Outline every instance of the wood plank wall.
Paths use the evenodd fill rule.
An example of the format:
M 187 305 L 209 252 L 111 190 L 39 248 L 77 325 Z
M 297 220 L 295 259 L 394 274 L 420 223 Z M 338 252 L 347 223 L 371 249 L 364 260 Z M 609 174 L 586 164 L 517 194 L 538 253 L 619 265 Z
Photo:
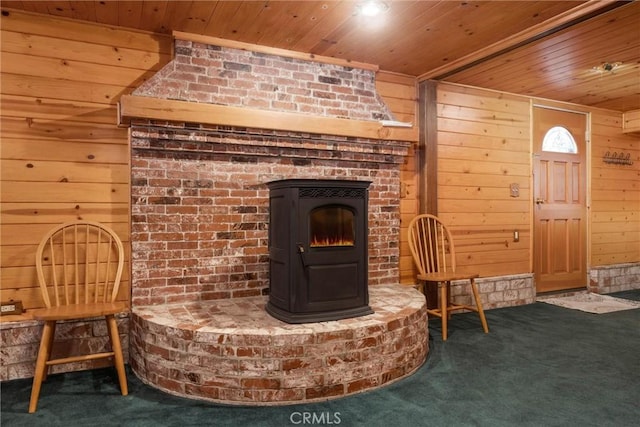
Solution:
M 1 119 L 2 131 L 1 156 L 1 300 L 21 299 L 26 309 L 41 307 L 42 303 L 35 273 L 35 252 L 40 239 L 52 226 L 69 220 L 86 219 L 103 222 L 113 227 L 129 249 L 129 154 L 127 129 L 117 127 L 116 102 L 121 94 L 128 93 L 171 58 L 171 39 L 151 34 L 119 30 L 109 27 L 3 9 L 1 21 Z M 120 298 L 126 301 L 129 297 L 128 267 Z
M 626 134 L 621 131 L 623 127 L 623 119 L 620 114 L 604 110 L 592 111 L 591 122 L 592 145 L 591 152 L 591 240 L 590 261 L 592 266 L 603 266 L 640 261 L 640 135 Z M 603 162 L 603 158 L 607 152 L 611 154 L 615 152 L 629 154 L 632 165 L 611 164 Z
M 409 148 L 409 154 L 401 168 L 401 199 L 400 203 L 401 215 L 401 223 L 399 240 L 400 244 L 400 258 L 399 262 L 400 282 L 404 284 L 413 284 L 415 280 L 415 274 L 413 264 L 408 246 L 407 235 L 407 227 L 411 219 L 418 214 L 418 177 L 419 179 L 415 153 L 416 143 Z M 418 137 L 417 98 L 417 83 L 415 77 L 381 71 L 376 74 L 376 87 L 379 94 L 392 112 L 396 120 L 413 124 L 416 142 Z
M 438 185 L 438 214 L 444 222 L 451 226 L 456 245 L 458 268 L 462 271 L 475 271 L 484 276 L 495 276 L 530 272 L 531 223 L 530 204 L 531 182 L 530 129 L 530 101 L 524 97 L 453 85 L 440 84 L 437 91 Z M 510 184 L 518 184 L 520 193 L 518 197 L 511 197 Z M 519 241 L 514 243 L 513 234 L 516 229 L 520 235 Z

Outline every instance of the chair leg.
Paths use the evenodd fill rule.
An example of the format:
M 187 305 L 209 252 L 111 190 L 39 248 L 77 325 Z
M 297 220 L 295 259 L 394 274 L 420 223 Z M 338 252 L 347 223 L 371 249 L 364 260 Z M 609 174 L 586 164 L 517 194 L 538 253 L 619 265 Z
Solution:
M 49 335 L 49 340 L 47 346 L 48 344 L 49 353 L 47 357 L 47 361 L 52 359 L 53 347 L 54 343 L 56 327 L 57 327 L 57 322 L 53 321 L 55 322 L 51 322 L 51 331 Z M 46 381 L 51 370 L 51 366 L 47 364 L 45 368 L 42 380 L 43 382 Z
M 55 331 L 55 321 L 45 321 L 37 358 L 31 394 L 28 412 L 33 414 L 36 410 L 42 383 L 48 369 L 47 362 L 50 357 L 53 338 Z
M 440 308 L 441 314 L 442 334 L 442 340 L 446 342 L 448 333 L 447 330 L 449 313 L 448 312 L 448 283 L 439 283 L 440 291 Z
M 445 282 L 446 289 L 447 293 L 447 308 L 448 320 L 451 320 L 452 312 L 449 308 L 452 306 L 452 297 L 451 286 L 451 282 L 447 281 L 449 282 Z
M 476 306 L 480 319 L 484 332 L 487 333 L 489 332 L 488 326 L 482 306 L 481 298 L 474 279 L 470 279 L 471 284 L 471 288 L 473 293 L 476 304 Z
M 125 397 L 128 393 L 128 388 L 123 356 L 121 343 L 117 327 L 117 321 L 113 315 L 107 315 L 106 319 L 112 347 L 114 354 L 114 361 L 118 376 L 121 393 Z

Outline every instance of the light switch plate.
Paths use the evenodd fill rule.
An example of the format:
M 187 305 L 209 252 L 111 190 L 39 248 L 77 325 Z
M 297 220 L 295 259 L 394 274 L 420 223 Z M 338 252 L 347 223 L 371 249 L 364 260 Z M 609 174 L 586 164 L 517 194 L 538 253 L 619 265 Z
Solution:
M 520 191 L 519 184 L 517 183 L 513 183 L 511 184 L 510 185 L 510 196 L 513 197 L 519 197 L 520 195 Z

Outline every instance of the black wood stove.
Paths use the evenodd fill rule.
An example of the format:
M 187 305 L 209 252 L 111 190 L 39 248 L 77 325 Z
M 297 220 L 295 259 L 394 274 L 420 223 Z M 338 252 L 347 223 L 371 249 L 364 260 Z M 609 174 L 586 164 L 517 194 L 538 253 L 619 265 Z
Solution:
M 368 304 L 368 189 L 370 182 L 362 181 L 295 179 L 268 182 L 270 193 L 269 252 L 270 260 L 270 294 L 266 309 L 269 314 L 287 323 L 305 323 L 326 321 L 367 315 L 373 312 Z

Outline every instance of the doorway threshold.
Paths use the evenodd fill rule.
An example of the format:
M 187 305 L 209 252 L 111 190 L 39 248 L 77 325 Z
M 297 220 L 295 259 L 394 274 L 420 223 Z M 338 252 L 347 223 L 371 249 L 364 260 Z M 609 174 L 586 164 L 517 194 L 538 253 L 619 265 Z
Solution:
M 538 301 L 543 300 L 549 298 L 554 298 L 566 296 L 571 296 L 583 294 L 588 294 L 589 292 L 586 287 L 580 287 L 578 288 L 574 288 L 558 290 L 545 292 L 538 292 L 536 295 L 536 300 Z

